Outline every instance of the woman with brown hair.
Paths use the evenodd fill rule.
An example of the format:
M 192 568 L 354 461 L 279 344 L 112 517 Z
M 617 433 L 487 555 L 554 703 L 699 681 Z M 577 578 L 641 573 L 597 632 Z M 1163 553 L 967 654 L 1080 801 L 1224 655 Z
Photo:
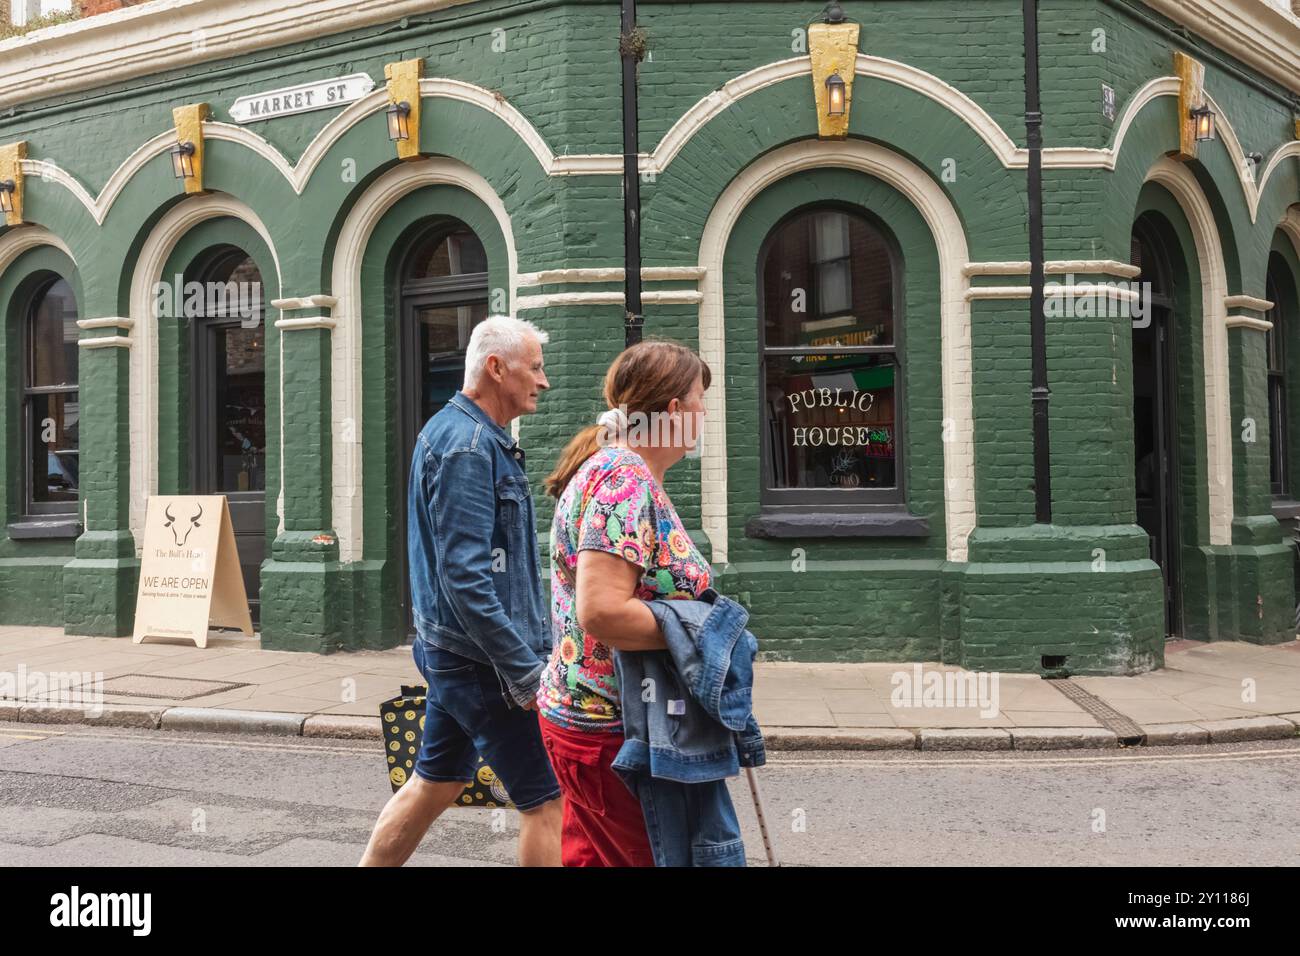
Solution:
M 711 569 L 691 540 L 664 489 L 664 473 L 696 447 L 704 415 L 703 395 L 712 378 L 708 366 L 690 348 L 669 341 L 644 341 L 620 353 L 605 375 L 604 396 L 610 410 L 572 439 L 545 485 L 557 501 L 550 539 L 553 648 L 538 693 L 543 738 L 565 798 L 561 857 L 565 866 L 654 866 L 641 806 L 611 766 L 624 741 L 613 650 L 656 650 L 666 646 L 655 617 L 643 600 L 697 598 L 711 585 Z

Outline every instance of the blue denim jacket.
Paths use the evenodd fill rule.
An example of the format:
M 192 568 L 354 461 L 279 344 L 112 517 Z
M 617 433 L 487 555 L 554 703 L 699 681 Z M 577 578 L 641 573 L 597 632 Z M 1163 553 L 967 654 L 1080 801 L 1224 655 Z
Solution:
M 619 681 L 625 741 L 613 765 L 641 803 L 657 866 L 743 866 L 745 861 L 739 826 L 725 781 L 743 766 L 756 767 L 766 763 L 762 736 L 752 712 L 753 661 L 758 642 L 745 627 L 749 613 L 739 605 L 709 589 L 700 601 L 672 600 L 647 602 L 664 635 L 668 651 L 614 652 Z
M 416 442 L 408 490 L 408 556 L 413 612 L 418 637 L 433 645 L 494 668 L 512 700 L 521 706 L 533 701 L 552 642 L 544 611 L 532 496 L 523 466 L 524 454 L 512 437 L 465 395 L 458 391 L 446 407 L 429 419 Z

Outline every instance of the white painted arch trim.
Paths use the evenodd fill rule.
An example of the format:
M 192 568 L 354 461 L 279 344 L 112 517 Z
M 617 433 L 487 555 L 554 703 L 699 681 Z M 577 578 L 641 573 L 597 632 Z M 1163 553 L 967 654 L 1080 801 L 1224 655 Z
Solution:
M 215 121 L 203 123 L 204 138 L 240 144 L 262 158 L 286 180 L 296 195 L 300 195 L 330 148 L 355 124 L 388 106 L 387 89 L 379 88 L 345 107 L 325 124 L 303 152 L 297 164 L 293 164 L 272 144 L 249 127 Z M 622 175 L 622 159 L 617 154 L 556 156 L 534 126 L 515 106 L 484 88 L 463 81 L 446 78 L 431 78 L 420 80 L 421 97 L 446 97 L 475 105 L 501 118 L 530 150 L 547 176 L 586 174 Z M 48 160 L 24 160 L 23 167 L 25 174 L 64 186 L 87 210 L 98 225 L 102 225 L 113 204 L 131 179 L 151 160 L 167 151 L 175 142 L 175 130 L 164 130 L 141 145 L 113 172 L 98 196 L 92 196 L 89 190 L 67 171 Z
M 730 183 L 715 203 L 702 233 L 699 264 L 702 270 L 699 350 L 712 369 L 714 382 L 726 383 L 723 266 L 726 249 L 735 224 L 749 203 L 769 185 L 805 169 L 833 167 L 853 169 L 881 179 L 905 195 L 924 217 L 938 247 L 940 274 L 942 414 L 952 427 L 953 440 L 943 443 L 946 550 L 949 561 L 967 560 L 967 538 L 975 524 L 974 459 L 970 309 L 966 299 L 968 248 L 961 222 L 948 198 L 930 176 L 911 161 L 879 145 L 861 140 L 833 142 L 803 140 L 765 154 L 745 169 Z M 711 388 L 705 395 L 707 410 L 701 462 L 702 525 L 712 545 L 714 563 L 726 563 L 729 551 L 726 406 L 725 388 Z
M 363 554 L 362 396 L 363 386 L 362 374 L 361 267 L 370 239 L 382 216 L 406 195 L 426 185 L 447 184 L 466 190 L 486 205 L 498 223 L 506 244 L 509 290 L 508 313 L 513 314 L 517 307 L 518 265 L 512 223 L 503 202 L 483 176 L 461 162 L 441 156 L 401 164 L 380 176 L 359 198 L 347 215 L 335 245 L 330 285 L 338 299 L 331 312 L 335 326 L 331 334 L 332 516 L 342 562 L 360 561 Z
M 167 260 L 182 237 L 201 223 L 214 218 L 229 217 L 243 221 L 257 232 L 270 250 L 275 264 L 278 288 L 281 274 L 279 258 L 269 231 L 254 211 L 241 201 L 222 193 L 209 193 L 185 199 L 165 213 L 146 238 L 137 261 L 130 288 L 130 319 L 134 322 L 130 338 L 129 414 L 130 422 L 130 486 L 129 523 L 139 555 L 143 542 L 143 527 L 148 496 L 158 493 L 158 329 L 153 307 L 153 285 L 161 279 Z M 281 414 L 280 492 L 277 502 L 279 530 L 283 530 L 284 457 L 283 452 L 283 378 L 278 383 Z
M 1227 322 L 1227 282 L 1220 239 L 1213 212 L 1195 177 L 1185 165 L 1165 157 L 1152 166 L 1145 179 L 1163 185 L 1174 196 L 1187 218 L 1193 234 L 1201 279 L 1204 385 L 1206 412 L 1207 479 L 1210 545 L 1231 545 L 1231 527 L 1234 511 L 1231 451 L 1232 429 L 1229 390 Z
M 1289 207 L 1279 227 L 1290 240 L 1295 250 L 1297 257 L 1300 257 L 1300 202 Z
M 50 246 L 57 249 L 67 256 L 76 265 L 75 258 L 67 244 L 60 238 L 43 227 L 32 225 L 23 225 L 9 231 L 0 238 L 0 274 L 7 270 L 19 256 L 32 249 L 42 246 Z
M 480 86 L 451 78 L 429 78 L 420 80 L 421 97 L 445 97 L 471 104 L 499 117 L 529 149 L 546 175 L 622 175 L 622 157 L 618 154 L 556 155 L 535 127 L 511 102 Z M 1005 168 L 1026 168 L 1028 156 L 981 106 L 960 90 L 932 74 L 903 62 L 859 53 L 855 67 L 857 75 L 887 81 L 924 95 L 962 119 L 989 147 Z M 663 173 L 685 145 L 712 120 L 742 98 L 782 81 L 811 74 L 811 58 L 802 56 L 765 64 L 727 81 L 722 87 L 699 100 L 676 121 L 651 154 L 641 154 L 638 163 L 643 175 Z M 204 123 L 204 136 L 210 139 L 241 144 L 265 160 L 300 195 L 330 148 L 357 122 L 387 107 L 387 90 L 381 87 L 341 110 L 324 125 L 294 165 L 274 146 L 249 127 L 214 121 Z M 115 170 L 97 197 L 65 170 L 46 160 L 24 160 L 23 172 L 65 186 L 101 225 L 124 186 L 148 162 L 174 145 L 174 130 L 165 130 L 141 145 Z M 1143 107 L 1157 97 L 1178 95 L 1178 78 L 1166 75 L 1147 82 L 1128 99 L 1118 119 L 1112 146 L 1102 148 L 1070 146 L 1044 148 L 1042 158 L 1045 168 L 1100 168 L 1113 171 L 1126 134 Z M 1259 198 L 1270 176 L 1287 157 L 1300 154 L 1300 140 L 1283 144 L 1269 157 L 1257 182 L 1229 120 L 1206 93 L 1219 118 L 1218 130 L 1232 159 L 1253 222 L 1256 216 Z

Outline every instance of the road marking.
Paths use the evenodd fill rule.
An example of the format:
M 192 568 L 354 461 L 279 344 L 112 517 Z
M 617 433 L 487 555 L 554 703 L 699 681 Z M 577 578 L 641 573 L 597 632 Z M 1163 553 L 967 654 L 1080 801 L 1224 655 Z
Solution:
M 778 757 L 791 751 L 774 751 L 767 767 L 832 768 L 857 766 L 877 768 L 895 766 L 943 768 L 973 767 L 1050 768 L 1096 764 L 1112 764 L 1119 765 L 1208 762 L 1241 762 L 1300 759 L 1300 748 L 1252 750 L 1210 754 L 1194 753 L 1172 754 L 1137 753 L 1135 748 L 1127 751 L 1095 756 L 1030 757 L 1024 750 L 1019 757 L 934 757 L 908 756 L 904 757 L 852 756 L 825 758 Z M 373 757 L 383 752 L 380 740 L 370 741 L 368 746 L 339 746 L 333 743 L 338 738 L 309 738 L 323 742 L 314 746 L 269 740 L 202 740 L 174 731 L 141 734 L 117 733 L 87 726 L 78 728 L 76 732 L 47 732 L 51 735 L 132 741 L 136 743 L 174 745 L 232 750 L 261 750 L 300 754 L 354 755 Z M 857 751 L 849 753 L 866 754 L 870 751 Z M 279 738 L 288 741 L 296 738 Z
M 1300 758 L 1300 748 L 1286 750 L 1259 750 L 1217 754 L 1145 754 L 1130 756 L 1068 757 L 1036 758 L 1023 757 L 1017 758 L 993 757 L 983 759 L 961 758 L 954 759 L 944 758 L 930 759 L 906 757 L 888 759 L 876 758 L 787 759 L 779 758 L 769 762 L 769 767 L 840 767 L 857 765 L 883 767 L 898 765 L 936 768 L 1009 766 L 1020 768 L 1074 766 L 1082 764 L 1112 764 L 1119 765 L 1227 761 L 1242 762 Z
M 371 746 L 365 748 L 334 746 L 330 742 L 338 738 L 309 738 L 323 741 L 322 745 L 307 745 L 253 740 L 239 741 L 188 739 L 182 732 L 172 731 L 154 732 L 150 735 L 107 732 L 98 728 L 87 727 L 69 736 L 74 737 L 93 737 L 97 739 L 113 739 L 144 743 L 160 742 L 166 745 L 175 745 L 205 747 L 220 749 L 274 750 L 279 752 L 345 754 L 362 754 L 372 757 L 383 752 L 383 742 L 378 739 L 371 741 Z M 290 741 L 296 738 L 283 738 Z
M 13 739 L 32 740 L 41 740 L 46 739 L 50 736 L 62 735 L 55 732 L 47 734 L 25 734 L 0 730 L 0 737 Z

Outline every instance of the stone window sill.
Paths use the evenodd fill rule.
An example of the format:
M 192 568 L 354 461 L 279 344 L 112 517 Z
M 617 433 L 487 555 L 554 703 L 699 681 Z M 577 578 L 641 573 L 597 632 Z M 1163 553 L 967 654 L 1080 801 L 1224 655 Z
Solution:
M 1272 502 L 1272 513 L 1279 521 L 1284 522 L 1294 519 L 1300 518 L 1300 502 L 1295 501 L 1288 498 L 1274 498 Z
M 82 533 L 82 524 L 73 516 L 50 516 L 48 517 L 29 517 L 7 525 L 7 533 L 10 539 L 16 540 L 37 539 L 74 539 Z
M 929 519 L 914 515 L 902 508 L 854 512 L 782 511 L 768 511 L 750 519 L 745 526 L 746 537 L 764 539 L 823 537 L 894 538 L 930 536 Z

